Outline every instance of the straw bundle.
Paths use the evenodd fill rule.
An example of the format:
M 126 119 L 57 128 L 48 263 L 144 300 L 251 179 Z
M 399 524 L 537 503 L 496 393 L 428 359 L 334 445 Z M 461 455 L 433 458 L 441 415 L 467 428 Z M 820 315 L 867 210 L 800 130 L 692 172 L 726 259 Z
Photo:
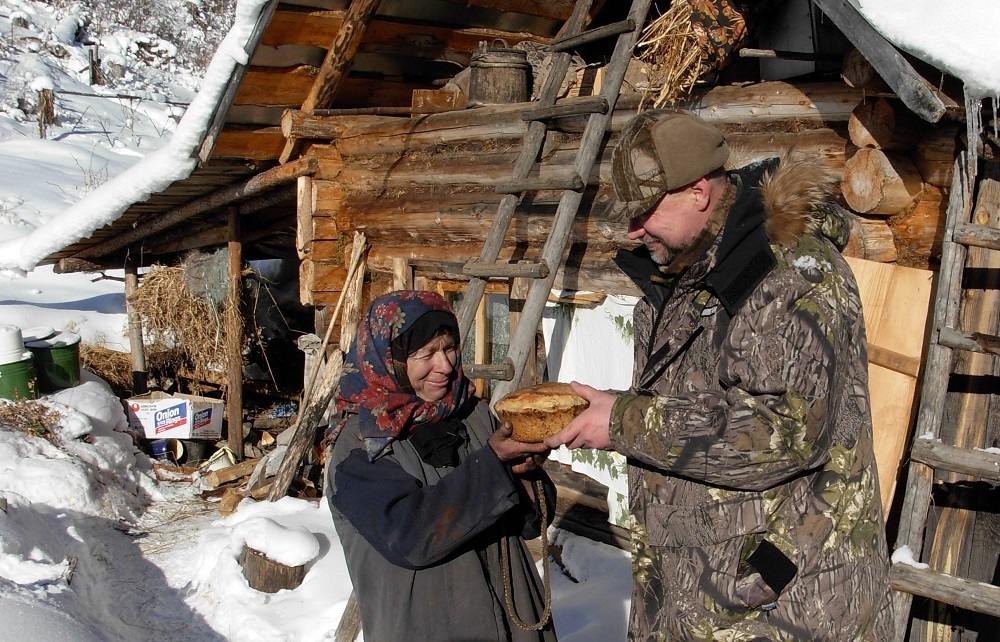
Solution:
M 225 336 L 221 314 L 205 300 L 193 295 L 185 285 L 185 271 L 183 267 L 154 266 L 144 277 L 141 285 L 129 300 L 141 317 L 146 350 L 151 354 L 178 351 L 194 375 L 208 378 L 210 373 L 224 372 L 226 368 Z
M 646 64 L 649 74 L 649 83 L 643 94 L 640 111 L 645 103 L 650 102 L 656 108 L 671 104 L 689 94 L 699 77 L 702 54 L 691 20 L 692 7 L 685 1 L 672 2 L 668 10 L 650 23 L 644 30 L 638 46 L 642 52 L 639 57 Z
M 646 27 L 639 44 L 642 51 L 639 57 L 648 68 L 650 77 L 648 86 L 643 96 L 643 103 L 649 101 L 656 108 L 672 105 L 689 94 L 697 82 L 726 67 L 737 58 L 736 53 L 750 38 L 755 30 L 761 25 L 766 14 L 780 4 L 782 0 L 679 0 L 672 3 L 669 9 Z

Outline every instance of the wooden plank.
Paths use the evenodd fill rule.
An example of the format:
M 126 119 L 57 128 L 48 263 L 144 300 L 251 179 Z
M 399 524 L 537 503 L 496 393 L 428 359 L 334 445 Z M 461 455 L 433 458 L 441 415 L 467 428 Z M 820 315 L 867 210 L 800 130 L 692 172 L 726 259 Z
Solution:
M 217 470 L 211 471 L 205 476 L 205 482 L 212 487 L 217 487 L 225 483 L 236 480 L 251 474 L 260 460 L 258 457 L 257 459 L 249 459 L 238 464 Z
M 869 362 L 869 379 L 874 441 L 882 503 L 887 512 L 892 503 L 898 473 L 916 414 L 917 370 L 912 366 L 920 362 L 924 348 L 933 272 L 862 260 L 848 257 L 847 261 L 855 275 L 861 295 L 868 344 L 876 358 Z
M 452 27 L 404 21 L 375 16 L 369 24 L 359 49 L 360 52 L 393 54 L 440 60 L 448 60 L 468 66 L 472 53 L 481 41 L 492 42 L 497 38 L 504 39 L 511 47 L 525 40 L 545 43 L 547 38 L 524 32 L 514 32 L 495 29 Z M 335 40 L 344 19 L 345 12 L 332 10 L 293 10 L 286 7 L 276 11 L 262 39 L 262 45 L 273 47 L 304 46 L 328 49 Z
M 234 100 L 234 104 L 285 107 L 298 109 L 308 94 L 319 71 L 316 67 L 303 65 L 298 67 L 286 68 L 250 67 Z M 410 106 L 413 90 L 433 88 L 426 84 L 389 79 L 348 77 L 344 82 L 343 89 L 335 104 L 344 107 L 357 107 L 374 105 L 391 106 Z

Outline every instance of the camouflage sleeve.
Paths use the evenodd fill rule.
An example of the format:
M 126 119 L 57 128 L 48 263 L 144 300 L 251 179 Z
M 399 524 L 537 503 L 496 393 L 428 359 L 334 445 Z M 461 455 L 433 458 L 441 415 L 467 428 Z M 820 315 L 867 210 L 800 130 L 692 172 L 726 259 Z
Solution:
M 716 389 L 698 390 L 668 395 L 624 395 L 615 402 L 611 419 L 611 434 L 615 450 L 646 464 L 710 484 L 745 490 L 764 490 L 828 461 L 836 424 L 831 412 L 834 401 L 835 355 L 844 352 L 834 343 L 848 340 L 845 324 L 853 327 L 848 318 L 861 313 L 856 294 L 830 264 L 812 270 L 787 269 L 769 279 L 755 292 L 750 303 L 732 322 L 719 359 L 719 385 Z

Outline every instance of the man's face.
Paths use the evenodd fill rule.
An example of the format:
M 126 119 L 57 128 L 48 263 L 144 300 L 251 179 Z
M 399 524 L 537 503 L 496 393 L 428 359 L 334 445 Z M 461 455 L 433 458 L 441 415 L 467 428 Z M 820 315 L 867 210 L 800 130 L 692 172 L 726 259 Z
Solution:
M 691 246 L 707 222 L 712 209 L 705 205 L 703 187 L 698 182 L 676 191 L 667 193 L 658 204 L 644 214 L 630 219 L 627 236 L 631 240 L 639 240 L 645 244 L 656 264 L 666 265 L 681 252 Z

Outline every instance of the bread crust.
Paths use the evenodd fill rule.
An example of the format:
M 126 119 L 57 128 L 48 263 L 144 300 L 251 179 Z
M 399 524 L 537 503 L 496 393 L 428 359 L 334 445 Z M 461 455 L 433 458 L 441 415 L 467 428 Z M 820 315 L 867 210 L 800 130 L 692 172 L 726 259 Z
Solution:
M 511 392 L 494 405 L 494 410 L 501 421 L 511 423 L 514 428 L 512 438 L 519 441 L 534 443 L 540 442 L 562 430 L 570 421 L 581 413 L 589 406 L 589 402 L 575 393 L 567 383 L 547 382 Z

